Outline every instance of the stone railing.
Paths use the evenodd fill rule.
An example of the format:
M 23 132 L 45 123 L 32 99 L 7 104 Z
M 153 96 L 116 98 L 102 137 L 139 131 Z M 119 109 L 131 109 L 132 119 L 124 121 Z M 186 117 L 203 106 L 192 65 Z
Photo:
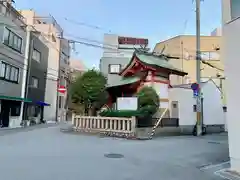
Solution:
M 92 116 L 86 116 L 74 115 L 73 113 L 72 120 L 72 124 L 73 124 L 76 131 L 92 133 L 100 133 L 101 135 L 108 136 L 120 137 L 129 138 L 135 138 L 136 132 L 136 121 L 135 117 L 129 118 L 110 117 Z

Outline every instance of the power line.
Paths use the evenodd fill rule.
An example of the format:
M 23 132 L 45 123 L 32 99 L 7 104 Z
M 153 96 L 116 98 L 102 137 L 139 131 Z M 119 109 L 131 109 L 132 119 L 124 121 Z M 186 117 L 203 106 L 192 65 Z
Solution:
M 113 32 L 111 30 L 103 28 L 99 26 L 93 25 L 83 22 L 79 22 L 65 17 L 62 19 L 66 20 L 66 21 L 76 25 L 83 26 L 97 30 L 106 31 L 110 33 Z
M 118 48 L 118 46 L 116 45 L 105 43 L 101 41 L 91 39 L 82 37 L 76 36 L 72 34 L 64 33 L 64 35 L 68 37 L 72 37 L 77 39 L 82 40 L 93 43 L 96 43 L 109 46 L 109 47 Z

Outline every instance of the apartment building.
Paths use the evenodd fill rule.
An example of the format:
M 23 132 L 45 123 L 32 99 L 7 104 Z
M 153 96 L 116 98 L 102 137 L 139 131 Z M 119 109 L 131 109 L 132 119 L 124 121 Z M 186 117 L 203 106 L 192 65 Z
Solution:
M 0 1 L 0 35 L 1 39 L 0 46 L 0 113 L 1 127 L 8 127 L 13 119 L 18 119 L 20 114 L 21 102 L 28 102 L 28 100 L 23 98 L 21 95 L 23 69 L 24 69 L 25 52 L 26 36 L 26 26 L 24 17 L 12 6 L 11 1 Z
M 231 166 L 231 169 L 240 172 L 240 145 L 239 141 L 240 133 L 239 129 L 240 125 L 238 110 L 239 111 L 239 104 L 240 99 L 239 92 L 239 85 L 238 83 L 240 74 L 239 65 L 239 61 L 240 53 L 239 49 L 240 43 L 240 0 L 222 0 L 222 17 L 223 39 L 222 48 L 221 53 L 222 51 L 222 57 L 225 67 L 226 84 L 227 106 L 227 118 L 228 128 L 229 150 Z
M 173 85 L 196 82 L 196 37 L 192 35 L 181 35 L 174 37 L 164 41 L 157 43 L 153 51 L 158 54 L 161 53 L 174 57 L 169 60 L 169 61 L 173 66 L 182 70 L 183 71 L 188 73 L 188 75 L 184 77 L 177 76 L 171 75 L 170 79 L 170 83 Z M 201 36 L 201 57 L 202 61 L 201 66 L 201 75 L 202 79 L 207 79 L 212 78 L 219 87 L 221 83 L 221 78 L 224 72 L 223 63 L 220 57 L 220 51 L 219 53 L 221 42 L 221 36 Z
M 100 71 L 106 76 L 108 81 L 108 85 L 110 85 L 114 84 L 119 81 L 120 81 L 121 77 L 117 74 L 130 62 L 130 60 L 136 48 L 140 48 L 148 50 L 148 39 L 142 38 L 131 37 L 121 36 L 113 34 L 105 34 L 104 37 L 104 49 L 102 58 L 100 60 Z
M 46 80 L 47 76 L 48 56 L 49 50 L 47 46 L 46 46 L 44 42 L 46 41 L 45 39 L 39 32 L 31 31 L 30 35 L 29 50 L 28 64 L 26 78 L 25 96 L 27 99 L 31 99 L 33 103 L 25 103 L 24 106 L 23 118 L 22 119 L 26 120 L 33 121 L 37 123 L 43 122 L 44 118 L 44 107 L 50 105 L 45 102 L 45 96 Z
M 82 74 L 88 70 L 86 66 L 85 66 L 81 60 L 77 59 L 75 59 L 71 58 L 70 60 L 70 64 L 71 80 L 74 81 L 75 81 L 77 77 L 81 76 Z
M 55 121 L 56 119 L 61 120 L 65 120 L 66 111 L 66 107 L 67 91 L 63 93 L 58 92 L 58 87 L 67 87 L 67 81 L 69 74 L 69 67 L 70 48 L 68 40 L 63 38 L 63 30 L 56 20 L 51 16 L 39 16 L 35 11 L 31 10 L 21 10 L 20 13 L 26 18 L 27 24 L 32 26 L 44 36 L 48 40 L 44 43 L 48 46 L 49 51 L 48 62 L 46 86 L 45 97 L 45 101 L 51 105 L 47 107 L 46 106 L 44 112 L 44 116 L 45 120 L 50 121 Z

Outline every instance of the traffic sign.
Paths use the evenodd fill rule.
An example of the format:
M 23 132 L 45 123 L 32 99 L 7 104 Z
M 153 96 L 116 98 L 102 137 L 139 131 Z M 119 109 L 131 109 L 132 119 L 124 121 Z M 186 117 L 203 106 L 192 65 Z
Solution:
M 195 98 L 196 97 L 199 95 L 199 91 L 197 90 L 193 90 L 193 94 Z
M 198 83 L 194 83 L 191 85 L 191 89 L 194 90 L 199 90 L 199 84 Z
M 59 86 L 58 91 L 58 92 L 63 93 L 67 92 L 66 91 L 66 90 L 65 86 L 61 86 L 63 85 Z

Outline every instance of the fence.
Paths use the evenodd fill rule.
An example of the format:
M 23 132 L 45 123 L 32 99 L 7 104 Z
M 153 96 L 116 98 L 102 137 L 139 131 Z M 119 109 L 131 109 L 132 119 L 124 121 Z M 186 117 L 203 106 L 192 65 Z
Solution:
M 135 117 L 129 118 L 110 117 L 92 116 L 82 116 L 73 114 L 72 119 L 72 124 L 73 124 L 76 131 L 93 132 L 98 132 L 105 135 L 110 136 L 124 137 L 135 136 L 136 125 L 136 121 Z

